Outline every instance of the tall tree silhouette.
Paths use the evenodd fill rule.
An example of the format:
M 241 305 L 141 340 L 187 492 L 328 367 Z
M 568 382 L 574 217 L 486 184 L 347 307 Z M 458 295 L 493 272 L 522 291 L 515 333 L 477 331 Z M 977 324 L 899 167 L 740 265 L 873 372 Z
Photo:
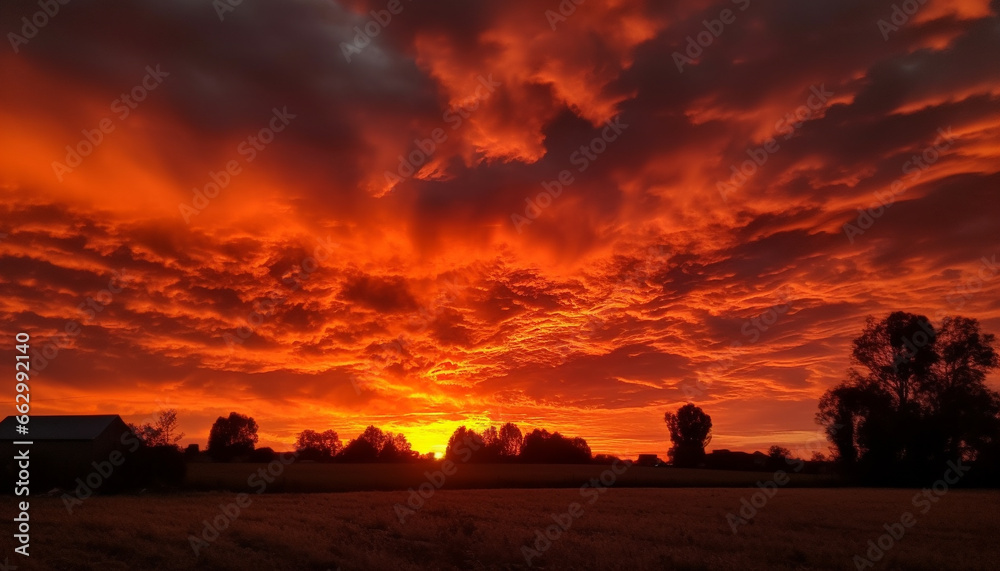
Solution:
M 258 439 L 258 426 L 255 420 L 248 416 L 239 414 L 232 411 L 228 417 L 218 417 L 211 429 L 208 443 L 210 456 L 217 461 L 229 461 L 239 456 L 248 455 L 253 451 Z
M 474 430 L 468 428 L 463 425 L 458 427 L 450 437 L 446 448 L 445 457 L 450 460 L 463 462 L 476 461 L 480 461 L 485 443 L 482 436 Z
M 520 453 L 523 441 L 522 433 L 516 425 L 508 422 L 498 428 L 491 426 L 479 433 L 464 426 L 458 427 L 449 439 L 445 455 L 448 459 L 455 459 L 459 461 L 484 462 L 504 462 L 516 459 Z
M 415 459 L 418 454 L 412 450 L 411 445 L 402 433 L 397 433 L 387 432 L 385 442 L 379 454 L 379 460 L 386 462 L 400 462 Z
M 712 426 L 711 417 L 694 404 L 688 403 L 678 409 L 676 413 L 666 412 L 663 419 L 667 425 L 673 445 L 667 452 L 674 466 L 693 467 L 702 461 L 705 455 L 705 448 L 711 440 L 710 434 Z
M 521 430 L 513 423 L 507 422 L 499 429 L 499 455 L 504 458 L 513 458 L 519 455 L 523 442 L 523 438 Z
M 988 454 L 1000 442 L 1000 395 L 985 385 L 986 374 L 999 366 L 994 335 L 981 333 L 979 321 L 961 317 L 946 318 L 936 330 L 925 316 L 895 311 L 880 321 L 869 316 L 863 333 L 854 341 L 852 355 L 853 366 L 848 372 L 848 379 L 825 393 L 820 401 L 817 421 L 824 426 L 842 468 L 872 483 L 897 483 L 906 480 L 920 481 L 940 475 L 948 461 L 971 460 Z

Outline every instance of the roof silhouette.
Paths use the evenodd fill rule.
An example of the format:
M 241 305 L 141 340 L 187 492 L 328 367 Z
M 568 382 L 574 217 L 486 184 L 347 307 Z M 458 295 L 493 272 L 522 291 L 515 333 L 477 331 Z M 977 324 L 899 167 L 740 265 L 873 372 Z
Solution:
M 103 433 L 109 426 L 117 420 L 123 423 L 119 415 L 54 415 L 52 416 L 31 416 L 27 425 L 28 434 L 17 434 L 15 428 L 18 423 L 15 416 L 7 416 L 0 424 L 0 440 L 93 440 Z

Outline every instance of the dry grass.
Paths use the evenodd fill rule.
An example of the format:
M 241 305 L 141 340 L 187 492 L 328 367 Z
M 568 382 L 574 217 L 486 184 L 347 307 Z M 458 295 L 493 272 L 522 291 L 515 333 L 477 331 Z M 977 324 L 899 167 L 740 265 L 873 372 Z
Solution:
M 425 472 L 441 469 L 439 463 L 391 464 L 322 464 L 292 463 L 267 488 L 268 492 L 332 492 L 403 490 L 418 486 L 426 480 Z M 458 464 L 455 473 L 446 479 L 445 487 L 450 489 L 515 488 L 577 488 L 584 482 L 597 477 L 610 467 L 601 465 L 485 464 Z M 669 487 L 673 486 L 726 487 L 753 486 L 758 481 L 773 479 L 774 472 L 759 472 L 642 467 L 633 466 L 616 478 L 616 487 Z M 227 464 L 195 463 L 189 465 L 186 485 L 192 489 L 204 491 L 223 490 L 255 491 L 254 486 L 247 486 L 247 478 L 266 464 Z M 837 483 L 835 477 L 792 473 L 789 487 L 820 486 Z
M 551 524 L 550 514 L 565 512 L 571 502 L 581 501 L 579 490 L 569 489 L 439 491 L 403 525 L 395 517 L 392 504 L 406 501 L 406 492 L 361 492 L 337 494 L 253 494 L 253 504 L 196 559 L 189 545 L 187 535 L 200 532 L 203 520 L 219 515 L 219 504 L 233 502 L 235 494 L 217 492 L 92 498 L 70 516 L 58 497 L 32 499 L 31 561 L 11 558 L 22 570 L 269 569 L 310 570 L 525 569 L 520 547 L 530 541 L 536 529 Z M 783 489 L 735 536 L 724 519 L 752 489 L 608 489 L 593 506 L 584 503 L 585 512 L 542 558 L 535 560 L 535 569 L 854 569 L 851 559 L 905 511 L 913 511 L 911 490 L 823 489 Z M 989 491 L 951 491 L 918 520 L 877 569 L 996 569 L 1000 563 L 1000 493 Z M 2 533 L 3 554 L 13 553 L 10 533 Z M 14 497 L 1 500 L 3 513 L 14 514 Z

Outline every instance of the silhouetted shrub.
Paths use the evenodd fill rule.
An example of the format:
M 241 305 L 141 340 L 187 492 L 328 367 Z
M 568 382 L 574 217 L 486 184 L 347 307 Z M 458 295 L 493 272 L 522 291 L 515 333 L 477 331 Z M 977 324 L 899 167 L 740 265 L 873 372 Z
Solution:
M 117 491 L 141 488 L 158 487 L 177 487 L 183 483 L 186 473 L 187 466 L 183 455 L 175 446 L 162 445 L 150 447 L 144 446 L 131 453 L 127 454 L 125 462 L 121 467 L 122 479 L 110 479 L 107 491 Z
M 559 432 L 551 433 L 542 429 L 536 429 L 524 437 L 520 459 L 529 463 L 588 463 L 591 459 L 591 451 L 585 440 L 579 437 L 572 439 L 562 436 Z
M 275 451 L 269 447 L 262 448 L 256 449 L 249 454 L 248 461 L 254 463 L 268 463 L 274 460 L 276 456 Z

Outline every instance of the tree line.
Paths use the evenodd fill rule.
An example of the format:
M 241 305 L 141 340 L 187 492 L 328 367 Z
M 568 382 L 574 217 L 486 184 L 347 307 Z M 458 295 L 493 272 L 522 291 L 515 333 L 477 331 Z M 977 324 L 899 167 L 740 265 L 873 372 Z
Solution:
M 462 425 L 456 428 L 448 441 L 444 457 L 455 461 L 478 463 L 511 462 L 544 463 L 580 463 L 611 461 L 613 457 L 601 455 L 594 457 L 587 442 L 581 437 L 569 438 L 559 433 L 537 428 L 525 435 L 516 424 L 509 422 L 499 427 L 491 426 L 480 432 Z M 299 433 L 293 445 L 301 460 L 320 462 L 403 462 L 435 459 L 433 454 L 418 455 L 404 434 L 385 431 L 371 424 L 345 445 L 335 430 L 319 431 L 308 429 Z M 227 417 L 218 417 L 210 431 L 207 454 L 215 462 L 249 461 L 266 463 L 275 457 L 271 448 L 257 448 L 259 426 L 252 417 L 232 411 Z M 158 420 L 150 424 L 130 425 L 131 429 L 146 446 L 175 449 L 183 434 L 176 434 L 176 410 L 162 411 Z M 186 452 L 190 456 L 199 454 L 198 446 L 192 443 Z
M 851 366 L 846 380 L 826 392 L 821 399 L 816 419 L 823 427 L 833 448 L 838 466 L 846 475 L 873 484 L 919 483 L 940 478 L 950 466 L 973 465 L 969 478 L 973 481 L 996 483 L 1000 469 L 1000 394 L 985 383 L 987 375 L 999 367 L 995 335 L 983 332 L 978 320 L 961 317 L 947 317 L 936 328 L 925 316 L 895 311 L 881 321 L 869 318 L 861 335 L 853 341 Z
M 812 460 L 829 460 L 847 480 L 870 485 L 920 485 L 940 478 L 949 468 L 954 473 L 970 473 L 965 484 L 1000 484 L 1000 394 L 986 384 L 987 375 L 1000 367 L 995 335 L 983 332 L 978 320 L 962 317 L 946 317 L 936 328 L 925 316 L 896 311 L 880 320 L 870 316 L 860 336 L 852 342 L 851 365 L 846 379 L 822 395 L 816 416 L 830 444 L 831 455 L 816 454 Z M 664 417 L 672 443 L 668 453 L 672 465 L 690 467 L 705 466 L 705 448 L 711 440 L 712 417 L 690 402 L 675 412 L 667 412 Z M 776 458 L 790 460 L 788 450 L 773 445 L 766 456 L 772 466 Z
M 830 454 L 815 453 L 810 461 L 832 463 L 847 479 L 866 484 L 915 484 L 939 477 L 950 466 L 976 466 L 970 482 L 1000 482 L 1000 394 L 986 384 L 987 375 L 1000 367 L 995 335 L 983 332 L 978 320 L 961 317 L 947 317 L 936 327 L 924 316 L 897 311 L 879 320 L 869 316 L 861 335 L 853 341 L 848 378 L 822 395 L 816 416 L 830 444 Z M 585 439 L 536 428 L 525 436 L 517 425 L 509 423 L 479 431 L 460 425 L 449 438 L 444 456 L 449 459 L 467 462 L 580 463 L 611 461 L 613 457 L 593 454 Z M 301 459 L 319 462 L 402 462 L 434 458 L 429 454 L 418 456 L 404 435 L 370 426 L 344 446 L 335 430 L 303 430 L 294 442 Z M 663 418 L 672 444 L 667 453 L 671 465 L 680 467 L 705 467 L 707 459 L 705 449 L 711 441 L 712 418 L 699 407 L 689 402 L 674 412 L 666 412 Z M 207 453 L 214 461 L 270 461 L 274 454 L 269 448 L 256 449 L 258 426 L 252 417 L 235 413 L 217 419 L 211 429 Z M 174 448 L 184 434 L 176 434 L 176 411 L 167 410 L 154 423 L 131 427 L 134 433 L 151 448 Z M 792 460 L 789 450 L 772 445 L 766 454 L 756 453 L 761 463 L 771 466 Z M 188 453 L 197 453 L 197 445 L 190 445 Z

